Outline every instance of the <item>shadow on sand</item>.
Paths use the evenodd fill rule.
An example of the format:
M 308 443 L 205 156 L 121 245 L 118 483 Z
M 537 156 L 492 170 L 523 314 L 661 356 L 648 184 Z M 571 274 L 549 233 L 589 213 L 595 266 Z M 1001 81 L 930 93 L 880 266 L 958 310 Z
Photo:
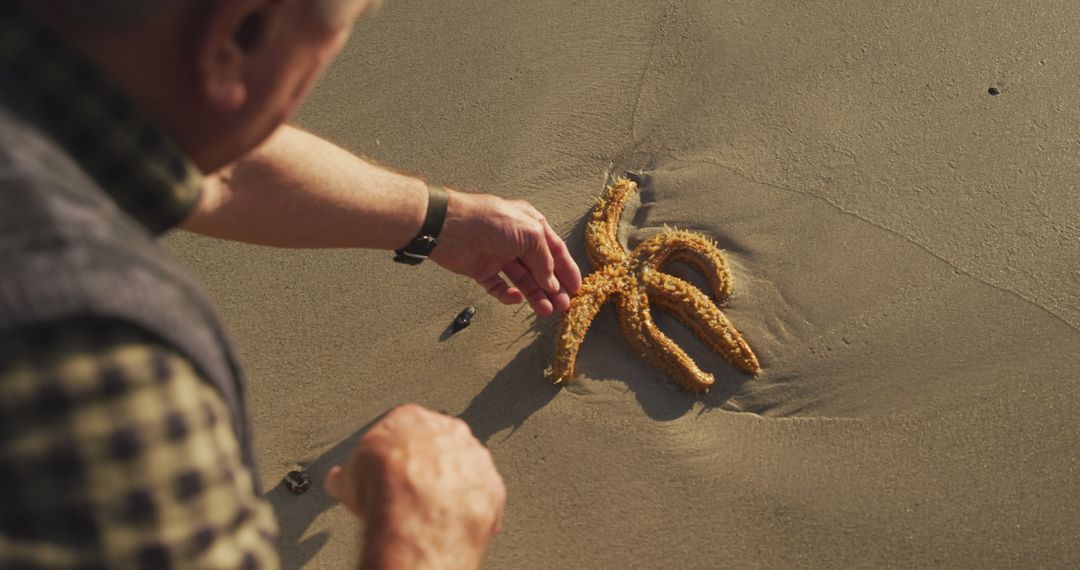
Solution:
M 707 396 L 693 395 L 679 388 L 663 374 L 653 369 L 627 346 L 622 337 L 615 312 L 610 303 L 600 311 L 581 349 L 577 363 L 578 376 L 597 380 L 580 380 L 566 388 L 586 399 L 597 383 L 617 382 L 632 392 L 648 417 L 656 421 L 671 421 L 683 417 L 700 401 L 704 411 L 715 409 L 737 410 L 731 399 L 750 378 L 736 370 L 706 348 L 689 330 L 665 315 L 656 315 L 657 324 L 704 369 L 715 373 L 716 383 Z M 563 388 L 553 385 L 542 373 L 550 362 L 556 320 L 534 321 L 522 338 L 530 339 L 513 359 L 476 396 L 459 416 L 469 424 L 477 438 L 486 443 L 497 433 L 512 427 L 509 437 L 534 414 L 552 401 Z M 280 483 L 266 494 L 277 513 L 281 529 L 282 563 L 284 568 L 297 568 L 309 563 L 330 538 L 325 532 L 303 538 L 316 518 L 337 503 L 323 491 L 322 484 L 328 469 L 343 462 L 363 433 L 379 420 L 381 415 L 304 467 L 313 480 L 312 490 L 303 495 L 295 496 Z M 584 252 L 583 231 L 586 220 L 583 216 L 565 238 L 571 251 Z M 701 287 L 705 284 L 699 277 L 677 273 Z M 652 198 L 646 189 L 642 199 L 647 204 Z M 449 327 L 440 336 L 449 337 Z M 639 176 L 638 180 L 647 184 L 647 178 Z M 579 258 L 585 270 L 588 262 Z
M 590 378 L 616 378 L 620 380 L 588 380 L 588 382 L 617 382 L 633 393 L 647 415 L 655 421 L 673 421 L 690 412 L 696 402 L 703 402 L 705 410 L 717 408 L 732 409 L 728 401 L 748 379 L 715 357 L 702 361 L 704 347 L 690 347 L 691 354 L 716 374 L 716 385 L 707 396 L 696 396 L 681 390 L 662 374 L 654 371 L 622 342 L 614 312 L 605 307 L 579 358 L 579 372 Z M 533 331 L 539 333 L 488 383 L 459 416 L 469 424 L 478 439 L 487 443 L 496 434 L 508 428 L 515 430 L 554 399 L 563 388 L 553 385 L 543 375 L 542 371 L 549 359 L 554 325 L 546 322 L 540 331 L 535 323 Z M 276 511 L 281 529 L 282 563 L 284 568 L 299 568 L 311 561 L 330 538 L 324 531 L 305 538 L 305 534 L 319 516 L 337 504 L 323 491 L 322 482 L 331 467 L 343 462 L 363 433 L 377 422 L 376 418 L 306 466 L 305 471 L 313 478 L 312 490 L 300 496 L 293 495 L 280 483 L 266 494 Z M 673 337 L 686 348 L 692 338 L 686 330 L 687 339 L 676 331 L 671 331 Z M 574 385 L 571 389 L 587 398 L 588 389 Z

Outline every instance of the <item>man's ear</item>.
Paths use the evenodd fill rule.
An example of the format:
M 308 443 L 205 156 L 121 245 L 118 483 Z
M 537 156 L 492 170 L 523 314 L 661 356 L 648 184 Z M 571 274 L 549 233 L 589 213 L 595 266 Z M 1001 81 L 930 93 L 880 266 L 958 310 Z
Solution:
M 245 105 L 249 95 L 245 72 L 250 64 L 251 55 L 265 40 L 269 0 L 229 0 L 208 3 L 207 12 L 203 19 L 204 31 L 197 49 L 197 76 L 201 92 L 213 106 L 221 111 L 237 111 Z

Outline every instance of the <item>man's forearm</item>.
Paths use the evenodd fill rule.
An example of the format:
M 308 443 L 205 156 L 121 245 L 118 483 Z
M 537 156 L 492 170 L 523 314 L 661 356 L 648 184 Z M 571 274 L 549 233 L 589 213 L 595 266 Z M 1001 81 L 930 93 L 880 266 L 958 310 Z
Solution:
M 461 542 L 455 543 L 424 540 L 420 537 L 412 536 L 375 539 L 369 538 L 365 545 L 360 564 L 361 570 L 479 570 L 482 566 L 485 549 L 484 545 L 474 545 Z
M 215 237 L 281 247 L 354 247 L 391 249 L 403 246 L 420 230 L 426 210 L 427 190 L 425 182 L 371 164 L 329 142 L 295 128 L 282 126 L 263 146 L 209 178 L 198 208 L 183 225 L 184 229 Z

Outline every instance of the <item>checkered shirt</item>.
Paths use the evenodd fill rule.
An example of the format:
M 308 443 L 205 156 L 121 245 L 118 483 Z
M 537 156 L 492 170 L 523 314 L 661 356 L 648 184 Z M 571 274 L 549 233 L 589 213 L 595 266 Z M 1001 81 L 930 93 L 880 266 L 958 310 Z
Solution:
M 80 319 L 0 337 L 0 568 L 276 568 L 275 523 L 270 506 L 255 493 L 220 395 L 194 371 L 190 363 L 140 329 L 117 322 Z
M 0 334 L 0 568 L 276 568 L 279 564 L 275 549 L 276 523 L 269 505 L 255 492 L 222 396 L 196 372 L 191 362 L 147 332 L 126 322 L 101 318 L 76 318 Z M 131 104 L 102 75 L 25 12 L 18 0 L 0 0 L 0 73 L 14 79 L 14 87 L 40 107 L 43 126 L 123 210 L 157 234 L 182 221 L 197 202 L 202 178 L 169 138 Z

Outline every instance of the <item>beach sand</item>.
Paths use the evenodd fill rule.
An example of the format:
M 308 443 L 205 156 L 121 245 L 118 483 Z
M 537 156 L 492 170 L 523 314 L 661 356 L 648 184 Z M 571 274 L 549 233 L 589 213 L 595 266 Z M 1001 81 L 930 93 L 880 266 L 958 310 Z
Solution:
M 765 371 L 756 380 L 740 374 L 669 318 L 659 321 L 718 382 L 707 397 L 688 395 L 634 354 L 621 337 L 612 307 L 603 309 L 582 348 L 577 382 L 558 390 L 541 375 L 551 356 L 553 319 L 538 320 L 525 308 L 500 306 L 473 283 L 433 266 L 400 267 L 383 251 L 279 251 L 175 234 L 168 242 L 204 281 L 228 323 L 248 368 L 263 482 L 280 515 L 286 568 L 350 568 L 360 548 L 358 524 L 319 489 L 293 497 L 278 482 L 295 464 L 308 468 L 317 480 L 349 450 L 361 428 L 393 405 L 411 400 L 464 417 L 493 451 L 510 493 L 504 532 L 492 544 L 489 569 L 954 566 L 1074 566 L 1080 562 L 1080 418 L 1080 108 L 1080 58 L 1074 27 L 1080 5 L 1071 3 L 796 1 L 465 2 L 391 2 L 364 22 L 297 118 L 297 123 L 374 160 L 461 189 L 529 200 L 544 212 L 588 271 L 581 237 L 583 218 L 611 175 L 642 170 L 648 182 L 623 218 L 631 246 L 667 224 L 702 232 L 725 248 L 735 276 L 735 295 L 725 311 L 759 354 Z M 470 304 L 479 310 L 471 327 L 450 338 L 450 320 Z

